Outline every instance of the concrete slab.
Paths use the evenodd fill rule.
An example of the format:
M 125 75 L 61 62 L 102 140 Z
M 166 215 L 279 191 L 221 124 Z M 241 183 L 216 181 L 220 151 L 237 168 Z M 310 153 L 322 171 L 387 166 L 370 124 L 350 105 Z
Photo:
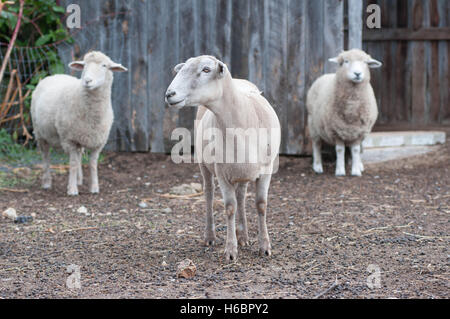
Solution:
M 401 147 L 393 147 L 371 148 L 365 148 L 362 155 L 362 159 L 363 163 L 367 164 L 374 163 L 379 163 L 392 160 L 396 160 L 418 155 L 422 155 L 439 149 L 439 146 L 405 146 Z
M 439 131 L 401 131 L 399 132 L 373 132 L 363 141 L 363 145 L 364 149 L 387 147 L 417 146 L 428 146 L 440 144 L 444 144 L 446 140 L 446 133 Z

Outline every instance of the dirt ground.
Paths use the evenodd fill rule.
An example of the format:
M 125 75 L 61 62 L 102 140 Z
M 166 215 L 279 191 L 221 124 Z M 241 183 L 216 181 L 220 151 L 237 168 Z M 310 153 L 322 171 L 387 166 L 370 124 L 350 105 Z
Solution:
M 54 174 L 54 190 L 48 191 L 40 190 L 38 178 L 29 186 L 21 186 L 27 193 L 0 191 L 0 212 L 13 206 L 20 215 L 37 214 L 31 224 L 17 224 L 0 217 L 0 298 L 297 298 L 450 298 L 449 284 L 450 142 L 446 143 L 439 151 L 408 159 L 368 165 L 362 178 L 334 177 L 334 162 L 326 163 L 324 176 L 316 176 L 310 168 L 311 158 L 281 157 L 280 170 L 273 178 L 269 200 L 268 226 L 273 248 L 273 257 L 258 257 L 257 222 L 253 187 L 249 188 L 247 211 L 251 241 L 250 246 L 239 249 L 238 261 L 234 263 L 225 262 L 223 256 L 226 225 L 221 205 L 217 203 L 216 222 L 218 241 L 215 247 L 203 247 L 204 203 L 202 197 L 174 199 L 165 197 L 172 187 L 202 180 L 196 164 L 175 165 L 166 155 L 108 153 L 99 169 L 101 195 L 89 195 L 87 186 L 81 187 L 81 196 L 74 198 L 66 197 L 67 174 Z M 188 257 L 197 265 L 197 275 L 192 279 L 176 279 L 177 264 Z M 68 265 L 80 266 L 81 289 L 67 289 Z M 376 269 L 380 269 L 380 287 L 368 288 L 367 280 L 376 278 Z M 84 205 L 89 214 L 81 214 L 76 211 Z M 138 206 L 143 200 L 149 204 L 145 209 Z M 215 198 L 220 199 L 218 187 Z

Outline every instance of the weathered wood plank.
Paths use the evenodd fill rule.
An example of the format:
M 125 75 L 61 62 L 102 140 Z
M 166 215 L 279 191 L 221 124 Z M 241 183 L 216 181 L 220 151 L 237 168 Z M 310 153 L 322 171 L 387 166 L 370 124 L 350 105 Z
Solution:
M 265 72 L 264 61 L 264 41 L 265 43 L 264 34 L 265 23 L 264 16 L 264 2 L 260 0 L 250 0 L 250 19 L 249 24 L 250 32 L 249 30 L 250 39 L 249 37 L 248 65 L 249 70 L 248 73 L 248 79 L 257 85 L 260 90 L 265 91 L 265 85 L 264 76 Z
M 424 63 L 425 57 L 425 44 L 422 42 L 412 42 L 412 67 L 414 71 L 412 78 L 412 121 L 416 124 L 425 124 L 425 111 L 426 103 L 425 99 L 426 93 L 426 71 Z M 415 31 L 423 27 L 424 21 L 424 9 L 423 2 L 419 0 L 415 0 L 413 4 L 413 15 L 412 26 Z
M 379 30 L 374 29 L 372 30 L 367 30 L 364 32 L 363 41 L 399 41 L 403 40 L 412 41 L 421 41 L 444 40 L 450 40 L 450 27 L 430 27 L 428 28 L 421 28 L 416 30 L 412 30 L 408 28 L 383 28 Z
M 307 142 L 305 138 L 306 116 L 306 107 L 305 103 L 306 89 L 306 71 L 305 66 L 306 38 L 306 24 L 305 13 L 306 7 L 305 2 L 295 1 L 289 1 L 287 11 L 288 47 L 287 56 L 287 89 L 288 95 L 283 110 L 286 115 L 286 127 L 283 129 L 287 131 L 285 136 L 286 140 L 285 152 L 289 154 L 300 154 L 305 152 L 304 149 Z
M 179 1 L 177 14 L 179 15 L 178 20 L 179 44 L 178 42 L 180 58 L 180 63 L 185 61 L 191 57 L 196 56 L 196 52 L 198 48 L 198 44 L 199 39 L 196 39 L 197 29 L 195 18 L 198 14 L 195 0 L 183 0 Z M 180 127 L 187 128 L 193 132 L 196 108 L 186 107 L 179 111 L 179 119 L 178 126 Z
M 247 79 L 249 75 L 249 67 L 248 56 L 250 35 L 249 31 L 250 23 L 249 19 L 250 15 L 250 1 L 232 0 L 232 5 L 231 40 L 232 45 L 231 48 L 231 70 L 234 78 L 238 78 Z
M 348 41 L 348 46 L 350 49 L 357 48 L 362 49 L 362 41 L 363 19 L 363 2 L 360 0 L 348 0 L 348 28 L 349 32 Z
M 270 1 L 264 0 L 265 40 L 265 58 L 264 63 L 265 71 L 265 96 L 272 105 L 277 113 L 282 127 L 286 127 L 287 120 L 287 116 L 284 110 L 286 106 L 286 102 L 287 96 L 285 90 L 287 83 L 287 30 L 287 2 L 283 0 Z M 282 132 L 282 142 L 281 149 L 283 153 L 286 152 L 286 137 L 287 133 L 284 129 Z

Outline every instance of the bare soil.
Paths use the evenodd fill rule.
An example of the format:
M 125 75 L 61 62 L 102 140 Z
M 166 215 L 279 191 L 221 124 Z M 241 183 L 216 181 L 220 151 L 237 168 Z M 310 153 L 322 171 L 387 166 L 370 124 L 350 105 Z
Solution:
M 55 174 L 54 189 L 47 191 L 40 189 L 40 180 L 14 187 L 27 192 L 0 191 L 0 212 L 12 206 L 21 215 L 37 214 L 30 224 L 17 224 L 0 217 L 0 298 L 312 298 L 317 296 L 321 298 L 450 298 L 449 284 L 450 142 L 435 152 L 402 160 L 368 165 L 362 178 L 345 177 L 335 178 L 333 161 L 326 162 L 324 175 L 317 176 L 310 167 L 311 158 L 281 157 L 280 170 L 273 178 L 269 200 L 268 226 L 273 248 L 273 257 L 258 257 L 257 222 L 253 187 L 248 188 L 247 212 L 251 245 L 240 249 L 237 263 L 227 263 L 222 256 L 226 234 L 226 224 L 220 201 L 217 201 L 216 223 L 218 242 L 215 247 L 203 247 L 204 202 L 202 197 L 171 198 L 164 197 L 173 186 L 202 181 L 197 164 L 175 165 L 167 155 L 108 153 L 99 169 L 101 195 L 89 195 L 87 186 L 81 186 L 81 196 L 72 199 L 66 196 L 67 174 Z M 176 279 L 177 264 L 185 259 L 193 260 L 198 270 L 193 279 Z M 67 289 L 68 265 L 80 266 L 81 289 Z M 380 271 L 380 287 L 371 289 L 366 282 L 375 276 L 377 267 Z M 76 212 L 82 205 L 87 208 L 89 216 Z M 149 204 L 147 208 L 138 207 L 143 200 Z M 216 200 L 221 198 L 217 187 Z

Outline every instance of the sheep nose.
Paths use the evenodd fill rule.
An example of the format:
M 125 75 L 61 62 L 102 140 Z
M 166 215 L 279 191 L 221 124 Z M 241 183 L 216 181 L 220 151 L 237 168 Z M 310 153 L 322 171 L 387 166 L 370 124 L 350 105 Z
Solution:
M 85 78 L 85 83 L 88 84 L 92 82 L 92 79 L 89 78 Z
M 167 99 L 171 98 L 176 95 L 176 92 L 172 90 L 168 90 L 166 93 L 166 97 Z
M 355 77 L 360 77 L 361 73 L 362 72 L 355 72 L 353 73 L 357 76 Z

